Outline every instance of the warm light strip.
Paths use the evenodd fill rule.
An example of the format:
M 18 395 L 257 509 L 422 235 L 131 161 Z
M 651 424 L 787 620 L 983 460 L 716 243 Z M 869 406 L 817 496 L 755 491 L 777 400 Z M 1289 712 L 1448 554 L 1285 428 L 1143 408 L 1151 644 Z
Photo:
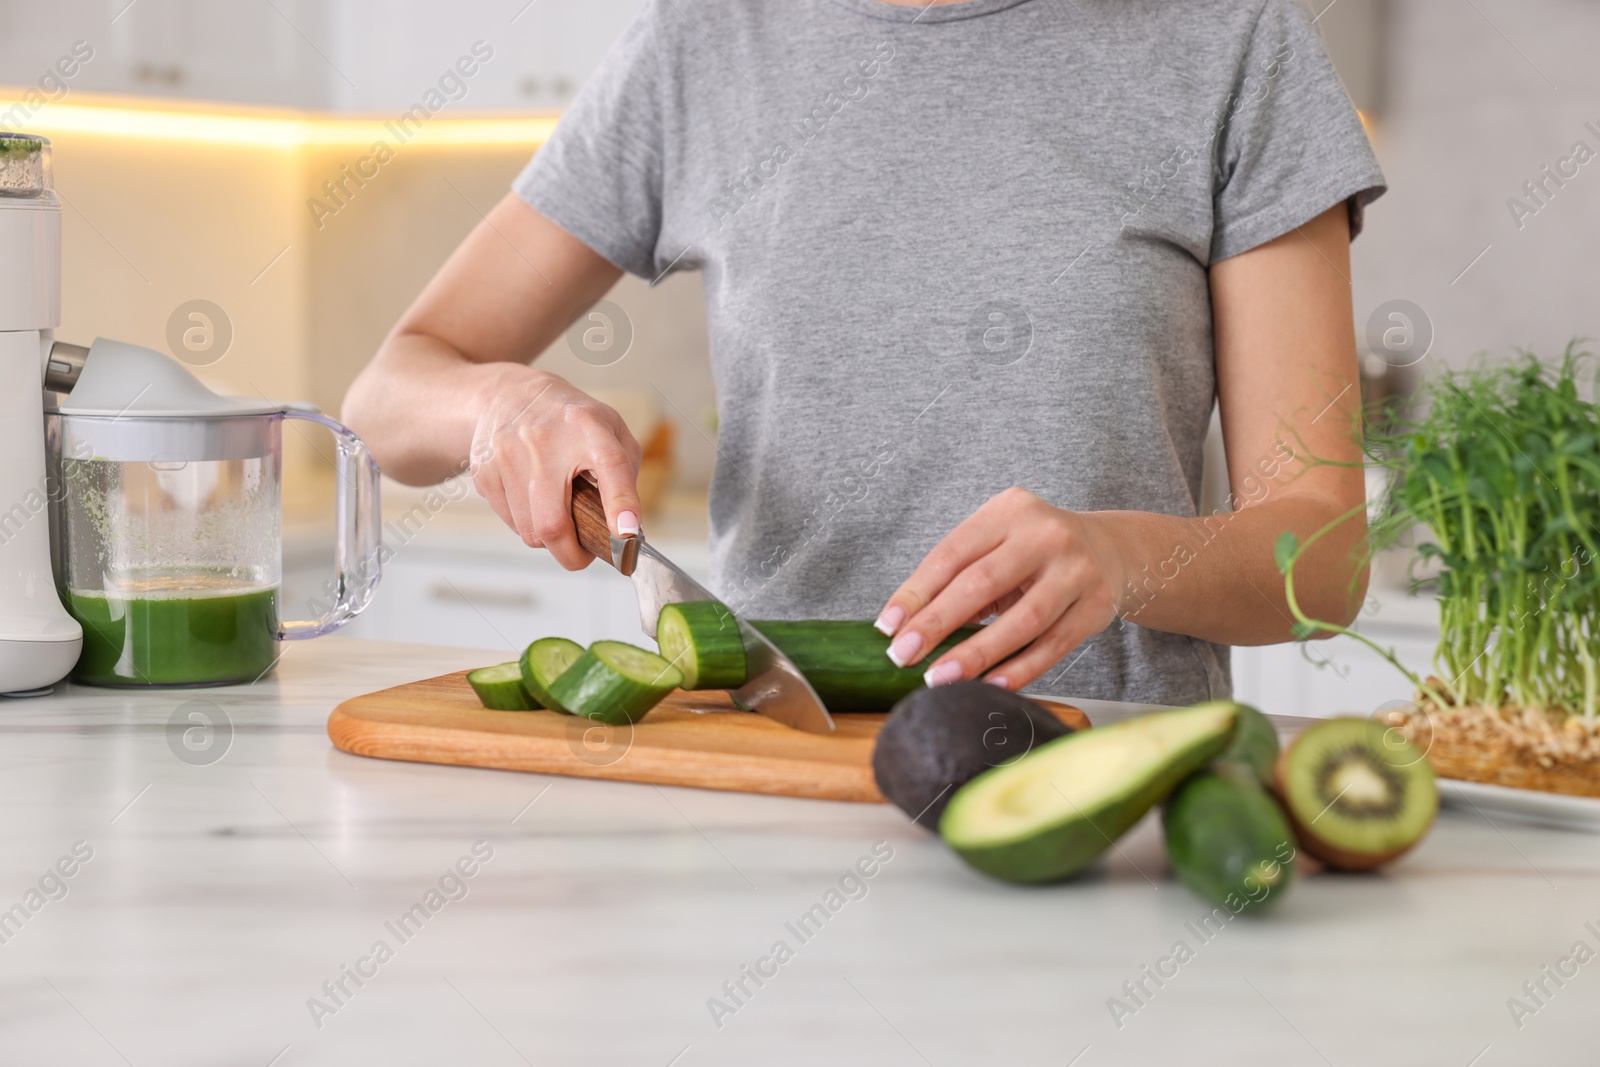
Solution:
M 349 118 L 313 115 L 279 116 L 113 107 L 82 104 L 44 103 L 19 128 L 46 136 L 59 133 L 80 133 L 150 140 L 172 140 L 287 148 L 318 145 L 356 145 L 364 147 L 382 139 L 392 146 L 407 136 L 411 143 L 434 145 L 510 145 L 533 146 L 544 143 L 555 129 L 556 117 L 472 118 L 432 117 L 408 133 L 399 126 L 398 119 Z M 0 100 L 0 121 L 18 104 L 13 100 Z

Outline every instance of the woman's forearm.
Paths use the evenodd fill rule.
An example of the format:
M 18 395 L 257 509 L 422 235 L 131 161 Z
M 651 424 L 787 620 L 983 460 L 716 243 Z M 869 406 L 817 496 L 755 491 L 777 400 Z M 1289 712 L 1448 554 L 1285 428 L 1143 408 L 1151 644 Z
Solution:
M 1275 545 L 1283 531 L 1293 531 L 1302 541 L 1340 515 L 1325 500 L 1282 492 L 1277 498 L 1270 493 L 1262 501 L 1237 510 L 1193 519 L 1141 512 L 1102 512 L 1084 516 L 1103 530 L 1107 544 L 1115 545 L 1122 578 L 1116 611 L 1126 620 L 1151 629 L 1179 633 L 1222 644 L 1259 645 L 1290 640 L 1294 635 L 1294 618 L 1286 602 L 1283 576 L 1276 570 Z M 1367 573 L 1360 556 L 1366 527 L 1363 514 L 1346 519 L 1307 550 L 1296 568 L 1296 594 L 1300 606 L 1310 617 L 1344 625 L 1356 615 L 1365 595 Z
M 373 360 L 348 390 L 341 417 L 380 455 L 384 473 L 407 485 L 431 485 L 461 471 L 467 459 L 479 417 L 487 402 L 512 377 L 531 377 L 540 373 L 523 364 L 481 363 L 467 360 L 440 340 L 423 334 L 397 333 L 388 338 Z

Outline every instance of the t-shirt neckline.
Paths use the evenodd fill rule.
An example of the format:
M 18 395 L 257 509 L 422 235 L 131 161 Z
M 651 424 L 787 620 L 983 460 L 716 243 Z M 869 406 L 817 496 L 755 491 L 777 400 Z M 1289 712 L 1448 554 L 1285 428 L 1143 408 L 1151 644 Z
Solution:
M 1028 0 L 964 0 L 954 4 L 912 6 L 888 3 L 883 0 L 832 0 L 837 4 L 867 16 L 887 21 L 922 24 L 962 20 L 995 13 L 1018 5 Z

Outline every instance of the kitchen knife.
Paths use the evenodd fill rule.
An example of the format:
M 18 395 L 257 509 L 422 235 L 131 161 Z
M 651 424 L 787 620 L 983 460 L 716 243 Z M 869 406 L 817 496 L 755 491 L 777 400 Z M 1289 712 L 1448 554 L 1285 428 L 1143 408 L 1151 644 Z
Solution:
M 611 535 L 597 487 L 580 475 L 572 484 L 572 516 L 580 545 L 594 556 L 611 563 L 621 574 L 632 578 L 638 598 L 643 631 L 654 638 L 660 609 L 671 603 L 715 600 L 712 594 L 648 543 L 643 536 L 619 538 Z M 745 647 L 748 671 L 746 684 L 732 694 L 735 702 L 787 726 L 812 733 L 833 734 L 834 722 L 817 694 L 798 669 L 777 647 L 746 621 L 735 616 Z

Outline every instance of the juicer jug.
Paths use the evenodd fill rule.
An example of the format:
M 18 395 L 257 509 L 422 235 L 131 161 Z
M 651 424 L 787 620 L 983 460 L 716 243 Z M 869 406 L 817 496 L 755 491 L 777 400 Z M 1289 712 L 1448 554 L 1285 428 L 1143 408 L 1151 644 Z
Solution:
M 46 412 L 46 443 L 57 491 L 53 505 L 58 590 L 68 611 L 84 628 L 83 651 L 70 677 L 78 683 L 117 687 L 222 685 L 254 682 L 272 669 L 281 654 L 279 642 L 330 634 L 367 606 L 380 575 L 378 468 L 360 439 L 333 419 L 278 402 L 216 396 L 175 360 L 147 348 L 100 339 L 89 349 L 71 391 Z M 315 619 L 280 620 L 282 433 L 292 419 L 306 424 L 307 433 L 331 432 L 337 475 L 335 577 L 325 585 L 329 600 Z

